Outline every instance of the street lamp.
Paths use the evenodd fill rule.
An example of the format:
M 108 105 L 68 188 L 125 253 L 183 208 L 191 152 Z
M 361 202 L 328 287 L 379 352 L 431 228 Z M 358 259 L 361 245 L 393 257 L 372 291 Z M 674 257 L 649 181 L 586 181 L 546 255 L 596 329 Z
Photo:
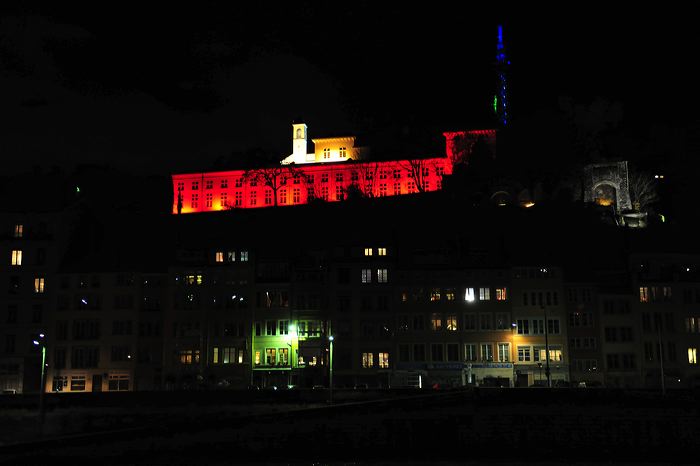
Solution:
M 45 377 L 46 354 L 45 337 L 45 333 L 39 333 L 36 339 L 33 340 L 33 344 L 41 348 L 41 376 L 40 381 L 39 404 L 39 415 L 40 427 L 43 428 L 44 420 L 44 415 L 45 411 L 44 406 Z
M 548 323 L 546 309 L 545 305 L 540 305 L 544 313 L 544 319 L 545 341 L 545 374 L 547 381 L 547 387 L 551 389 L 551 375 L 549 361 L 550 357 L 549 353 L 548 336 Z
M 329 401 L 331 405 L 333 402 L 333 348 L 334 336 L 329 334 L 328 338 L 330 347 L 329 352 Z

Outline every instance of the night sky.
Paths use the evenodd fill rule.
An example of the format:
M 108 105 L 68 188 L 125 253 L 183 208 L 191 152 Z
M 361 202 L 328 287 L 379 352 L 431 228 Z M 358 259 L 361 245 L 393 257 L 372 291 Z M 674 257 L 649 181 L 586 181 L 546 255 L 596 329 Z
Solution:
M 496 82 L 493 67 L 497 24 L 502 23 L 510 62 L 511 115 L 516 123 L 544 109 L 557 109 L 560 95 L 570 96 L 576 103 L 588 104 L 597 96 L 622 103 L 627 124 L 643 132 L 656 123 L 680 128 L 696 118 L 695 105 L 698 96 L 692 67 L 700 32 L 690 23 L 694 15 L 687 11 L 662 11 L 613 12 L 599 4 L 580 11 L 489 8 L 434 2 L 414 7 L 399 3 L 378 8 L 374 2 L 355 1 L 346 6 L 307 2 L 254 5 L 201 2 L 158 9 L 128 2 L 87 7 L 4 7 L 0 19 L 0 150 L 7 174 L 37 165 L 70 167 L 81 162 L 106 163 L 140 172 L 165 173 L 203 169 L 219 158 L 257 146 L 284 156 L 291 152 L 290 125 L 299 116 L 309 125 L 310 138 L 354 134 L 441 139 L 441 131 L 490 126 L 489 112 Z

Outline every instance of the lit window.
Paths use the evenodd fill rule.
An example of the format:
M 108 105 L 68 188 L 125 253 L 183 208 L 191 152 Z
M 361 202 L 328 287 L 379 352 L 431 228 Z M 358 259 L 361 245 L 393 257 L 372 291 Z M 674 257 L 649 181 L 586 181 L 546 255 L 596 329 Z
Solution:
M 364 255 L 367 256 L 372 256 L 373 254 L 373 249 L 371 248 L 365 248 L 364 251 Z
M 490 300 L 490 288 L 486 288 L 482 287 L 483 288 L 479 288 L 479 299 L 483 301 L 488 300 Z
M 384 369 L 389 368 L 389 353 L 387 352 L 380 352 L 379 354 L 378 352 L 378 357 L 379 367 Z
M 214 364 L 218 364 L 219 362 L 219 348 L 217 347 L 213 347 L 213 351 L 212 362 Z
M 236 252 L 234 251 L 228 251 L 227 254 L 227 261 L 230 262 L 235 262 L 236 260 Z
M 243 262 L 247 262 L 249 259 L 248 251 L 241 251 L 240 254 L 240 261 Z
M 42 277 L 38 277 L 34 279 L 34 292 L 37 293 L 44 293 L 44 278 Z
M 224 255 L 223 251 L 217 251 L 215 254 L 215 262 L 220 263 L 222 263 L 224 260 Z
M 190 274 L 185 276 L 185 283 L 188 285 L 201 285 L 203 281 L 203 276 L 200 274 Z
M 289 348 L 279 348 L 278 351 L 279 364 L 282 365 L 288 365 L 289 363 Z
M 518 361 L 522 362 L 526 362 L 531 360 L 531 348 L 528 346 L 519 346 L 518 349 Z
M 195 363 L 199 363 L 200 354 L 200 350 L 179 350 L 179 360 L 180 364 L 189 365 Z
M 235 353 L 236 349 L 233 347 L 223 347 L 222 350 L 222 360 L 223 364 L 230 364 L 235 362 Z
M 447 301 L 454 301 L 455 299 L 455 294 L 454 289 L 446 289 L 444 294 Z
M 372 276 L 371 269 L 362 269 L 362 273 L 361 277 L 362 279 L 362 283 L 371 283 L 372 279 Z
M 432 314 L 431 317 L 431 330 L 436 331 L 441 331 L 442 329 L 442 319 L 440 315 L 441 314 Z
M 448 331 L 456 331 L 458 330 L 457 317 L 456 315 L 448 315 L 446 321 L 446 327 Z
M 465 301 L 469 302 L 473 302 L 475 300 L 474 289 L 475 288 L 466 288 L 465 293 Z
M 276 357 L 276 349 L 274 348 L 266 348 L 266 365 L 273 365 L 277 362 Z
M 432 302 L 436 302 L 440 301 L 441 295 L 440 289 L 438 288 L 434 288 L 431 290 L 430 297 L 430 301 Z
M 549 351 L 550 361 L 563 361 L 562 354 L 562 349 L 550 349 Z M 534 353 L 535 361 L 545 361 L 546 351 L 544 347 L 536 347 Z
M 21 266 L 22 264 L 22 250 L 12 250 L 11 265 L 16 266 Z
M 379 283 L 387 283 L 388 281 L 388 269 L 377 269 L 377 279 Z
M 260 365 L 261 361 L 261 352 L 259 351 L 255 351 L 255 365 Z
M 505 301 L 507 298 L 507 289 L 505 288 L 496 288 L 496 300 L 499 301 Z
M 688 348 L 688 358 L 689 364 L 697 364 L 697 348 L 690 347 L 692 348 Z
M 381 256 L 385 256 L 387 255 L 386 248 L 378 248 L 378 255 Z
M 16 224 L 14 228 L 14 237 L 17 238 L 22 238 L 23 236 L 23 225 L 21 224 Z
M 639 298 L 640 302 L 649 302 L 649 291 L 648 287 L 640 287 L 639 290 Z
M 362 367 L 365 368 L 370 368 L 374 366 L 374 362 L 373 353 L 362 353 Z

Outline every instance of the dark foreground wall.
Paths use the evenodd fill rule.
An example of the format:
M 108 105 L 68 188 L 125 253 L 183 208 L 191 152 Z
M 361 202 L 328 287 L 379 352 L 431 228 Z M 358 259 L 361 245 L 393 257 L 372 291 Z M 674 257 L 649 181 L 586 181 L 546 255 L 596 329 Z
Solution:
M 285 411 L 266 409 L 263 414 L 230 410 L 198 410 L 196 401 L 190 414 L 159 415 L 156 422 L 123 430 L 24 445 L 6 446 L 0 450 L 0 458 L 6 458 L 6 464 L 38 463 L 94 458 L 105 464 L 216 464 L 229 462 L 388 461 L 526 461 L 537 463 L 552 461 L 579 461 L 680 462 L 686 453 L 694 454 L 700 437 L 700 419 L 697 412 L 698 398 L 695 393 L 676 393 L 663 399 L 654 393 L 598 390 L 562 390 L 530 389 L 516 390 L 482 389 L 478 390 L 413 395 L 400 399 L 374 401 L 331 406 L 293 403 Z M 263 406 L 274 407 L 276 403 L 269 401 Z

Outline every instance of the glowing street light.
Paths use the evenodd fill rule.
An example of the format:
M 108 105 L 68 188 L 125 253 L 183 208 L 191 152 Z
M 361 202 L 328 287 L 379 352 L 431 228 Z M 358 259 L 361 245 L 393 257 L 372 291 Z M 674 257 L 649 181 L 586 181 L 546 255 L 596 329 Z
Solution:
M 33 340 L 33 344 L 41 348 L 41 376 L 40 381 L 39 404 L 39 415 L 40 427 L 43 431 L 44 417 L 45 412 L 44 407 L 45 376 L 46 354 L 45 337 L 45 333 L 39 333 L 36 339 Z
M 333 402 L 333 348 L 334 336 L 329 334 L 328 338 L 330 347 L 329 350 L 329 401 L 331 405 Z

